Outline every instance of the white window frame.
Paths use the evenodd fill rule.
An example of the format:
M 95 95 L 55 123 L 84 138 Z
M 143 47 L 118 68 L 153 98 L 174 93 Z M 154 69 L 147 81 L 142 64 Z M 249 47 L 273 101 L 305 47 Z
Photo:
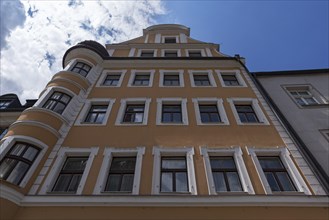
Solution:
M 248 153 L 251 157 L 254 164 L 259 177 L 266 194 L 289 194 L 302 193 L 308 195 L 312 195 L 312 194 L 307 185 L 303 179 L 291 157 L 290 153 L 286 147 L 268 148 L 263 148 L 245 147 Z M 297 192 L 272 192 L 272 191 L 264 173 L 257 156 L 279 156 L 285 168 L 293 183 L 297 190 Z
M 195 113 L 196 117 L 197 125 L 204 125 L 208 126 L 208 125 L 212 126 L 225 125 L 229 125 L 229 121 L 227 117 L 223 103 L 223 99 L 219 98 L 193 98 L 192 101 L 194 105 Z M 199 104 L 216 104 L 220 118 L 221 118 L 221 122 L 217 123 L 203 123 L 201 119 Z
M 147 52 L 153 51 L 153 57 L 157 57 L 157 49 L 138 49 L 137 57 L 138 56 L 139 57 L 143 57 L 141 56 L 142 52 L 148 51 Z
M 184 70 L 166 70 L 160 69 L 162 70 L 159 70 L 160 75 L 159 80 L 159 87 L 170 88 L 184 87 L 185 86 L 184 81 Z M 177 74 L 179 75 L 179 79 L 180 83 L 179 86 L 168 86 L 164 85 L 164 75 L 168 75 L 166 74 L 171 75 L 177 75 Z
M 227 100 L 229 103 L 234 116 L 238 125 L 270 125 L 270 124 L 262 110 L 259 104 L 258 99 L 254 98 L 227 98 Z M 235 107 L 235 104 L 242 104 L 251 105 L 259 121 L 258 123 L 244 123 L 240 120 L 239 116 Z
M 65 66 L 64 71 L 67 71 L 74 74 L 79 76 L 80 78 L 89 81 L 87 82 L 92 82 L 93 80 L 94 75 L 95 71 L 94 72 L 95 66 L 95 65 L 89 61 L 85 59 L 79 58 L 78 59 L 74 59 L 72 60 Z M 85 77 L 77 73 L 70 70 L 75 66 L 77 62 L 81 62 L 89 65 L 91 68 L 87 75 Z
M 35 159 L 27 172 L 22 180 L 18 186 L 23 189 L 27 184 L 31 178 L 39 164 L 44 156 L 48 149 L 48 146 L 44 143 L 39 140 L 32 137 L 25 136 L 21 135 L 13 135 L 5 138 L 1 140 L 0 151 L 0 160 L 1 162 L 8 152 L 17 142 L 21 142 L 33 145 L 40 149 L 38 156 Z
M 170 193 L 161 193 L 160 191 L 160 187 L 161 161 L 161 157 L 164 156 L 185 156 L 186 158 L 187 167 L 188 183 L 188 193 L 192 195 L 197 195 L 197 190 L 195 174 L 194 163 L 193 161 L 194 149 L 193 147 L 166 147 L 154 146 L 153 149 L 154 162 L 153 167 L 152 190 L 152 194 L 154 195 L 163 194 L 177 194 L 175 193 L 176 192 Z M 178 194 L 182 194 L 180 193 L 176 193 Z
M 70 90 L 66 88 L 62 87 L 55 86 L 53 87 L 49 87 L 43 92 L 41 96 L 38 100 L 34 105 L 35 106 L 41 108 L 45 111 L 49 112 L 50 114 L 54 114 L 54 115 L 63 117 L 64 119 L 69 120 L 72 118 L 72 111 L 74 111 L 75 103 L 77 102 L 78 96 Z M 50 97 L 54 92 L 59 92 L 64 93 L 72 97 L 71 98 L 71 99 L 67 105 L 62 113 L 63 114 L 60 114 L 49 109 L 43 107 Z
M 190 57 L 189 53 L 192 52 L 196 52 L 196 51 L 201 53 L 201 57 L 206 57 L 207 56 L 205 50 L 203 49 L 185 49 L 185 51 L 186 57 Z
M 173 125 L 188 125 L 188 121 L 187 104 L 187 99 L 185 98 L 157 98 L 157 112 L 156 121 L 156 125 L 166 125 L 170 126 Z M 181 105 L 182 115 L 182 123 L 162 123 L 162 108 L 163 104 L 179 104 Z
M 242 76 L 240 70 L 215 70 L 215 72 L 216 72 L 222 87 L 233 88 L 240 88 L 247 87 L 247 85 Z M 239 84 L 238 86 L 229 86 L 225 85 L 225 83 L 222 77 L 222 74 L 227 75 L 234 75 L 236 78 Z
M 128 194 L 137 195 L 139 194 L 141 174 L 142 170 L 142 162 L 143 156 L 145 153 L 145 147 L 127 148 L 106 147 L 103 154 L 103 160 L 102 164 L 93 193 L 97 195 L 102 194 L 116 194 L 114 195 L 123 194 Z M 113 157 L 126 157 L 128 156 L 136 156 L 136 162 L 134 175 L 133 188 L 131 193 L 119 192 L 104 192 L 104 190 L 108 176 L 110 168 L 110 167 Z
M 211 70 L 188 70 L 188 72 L 190 77 L 191 87 L 203 88 L 216 87 L 217 87 L 217 85 L 213 76 L 213 71 Z M 209 86 L 199 86 L 195 85 L 194 76 L 195 75 L 207 75 L 209 80 L 210 84 Z
M 59 151 L 57 155 L 57 157 L 54 163 L 50 172 L 49 172 L 47 177 L 41 189 L 40 190 L 39 194 L 68 194 L 67 192 L 63 193 L 59 192 L 52 192 L 52 190 L 60 172 L 65 162 L 68 157 L 77 156 L 88 156 L 87 164 L 86 165 L 82 176 L 77 190 L 75 193 L 68 193 L 70 194 L 81 195 L 83 190 L 89 173 L 94 159 L 98 152 L 99 147 L 83 148 L 78 148 L 62 147 Z
M 177 35 L 162 35 L 161 38 L 161 43 L 165 43 L 165 39 L 168 38 L 176 38 L 176 43 L 180 43 L 179 38 L 179 36 Z
M 302 108 L 304 108 L 310 106 L 316 106 L 316 104 L 310 104 L 312 105 L 307 104 L 305 105 L 301 105 L 297 102 L 295 98 L 291 93 L 291 92 L 298 91 L 304 91 L 308 92 L 315 102 L 319 105 L 324 104 L 328 104 L 328 102 L 324 97 L 323 95 L 322 95 L 315 89 L 310 85 L 305 84 L 299 85 L 293 84 L 291 85 L 282 85 L 282 86 L 291 98 L 296 104 L 298 106 Z M 303 97 L 299 97 L 306 103 L 308 102 L 306 101 L 305 101 Z
M 129 77 L 128 87 L 139 87 L 143 88 L 148 87 L 152 87 L 153 85 L 153 83 L 155 71 L 154 69 L 150 70 L 139 70 L 133 69 L 132 71 L 131 69 L 130 79 Z M 143 73 L 149 74 L 150 76 L 149 81 L 149 85 L 145 86 L 134 85 L 133 82 L 134 84 L 135 76 L 138 75 L 144 75 Z
M 117 116 L 116 120 L 115 125 L 120 126 L 143 126 L 147 125 L 148 121 L 149 109 L 151 101 L 151 98 L 128 98 L 124 99 L 121 99 L 120 103 L 121 103 Z M 123 118 L 125 114 L 127 104 L 128 105 L 130 104 L 144 104 L 144 111 L 143 122 L 141 123 L 122 123 Z
M 75 125 L 80 126 L 104 126 L 106 125 L 110 114 L 114 103 L 115 103 L 115 99 L 108 99 L 98 98 L 94 98 L 85 101 L 85 104 L 76 120 Z M 103 123 L 99 123 L 85 122 L 85 120 L 89 112 L 92 105 L 106 105 L 104 104 L 108 105 L 105 116 L 102 122 Z
M 165 54 L 166 51 L 176 51 L 177 53 L 177 57 L 181 57 L 181 50 L 179 49 L 161 49 L 161 57 L 165 57 Z M 174 57 L 166 57 L 167 58 L 176 58 Z
M 238 146 L 215 148 L 209 148 L 205 146 L 206 147 L 200 147 L 200 153 L 203 157 L 204 159 L 204 163 L 205 167 L 209 193 L 210 195 L 227 194 L 233 194 L 242 193 L 251 194 L 255 194 L 249 175 L 242 156 L 244 154 L 243 153 L 240 147 Z M 231 156 L 235 159 L 234 160 L 238 173 L 242 188 L 242 192 L 217 192 L 215 187 L 210 160 L 211 155 L 212 156 Z
M 111 88 L 121 87 L 124 77 L 127 71 L 128 70 L 121 69 L 123 70 L 104 70 L 101 75 L 99 79 L 96 84 L 96 87 L 100 87 Z M 119 75 L 119 74 L 121 75 L 117 85 L 103 85 L 105 78 L 106 80 L 107 75 Z

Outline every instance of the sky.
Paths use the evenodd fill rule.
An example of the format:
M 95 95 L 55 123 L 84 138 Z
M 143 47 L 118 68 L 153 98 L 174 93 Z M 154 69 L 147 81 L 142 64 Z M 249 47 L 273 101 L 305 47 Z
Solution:
M 180 1 L 174 0 L 140 0 L 136 1 L 130 0 L 113 1 L 107 0 L 91 0 L 87 1 L 75 0 L 36 0 L 32 1 L 22 0 L 0 0 L 0 47 L 1 51 L 0 64 L 0 95 L 8 93 L 16 93 L 24 104 L 26 99 L 36 99 L 54 74 L 61 70 L 62 57 L 66 50 L 81 41 L 88 40 L 96 40 L 102 44 L 111 43 L 119 43 L 142 35 L 142 29 L 154 24 L 173 23 L 182 24 L 191 28 L 191 37 L 203 41 L 219 44 L 221 52 L 230 56 L 237 54 L 246 58 L 247 66 L 250 71 L 271 71 L 301 69 L 308 69 L 329 68 L 329 26 L 328 22 L 329 0 L 277 0 L 273 1 L 245 0 Z

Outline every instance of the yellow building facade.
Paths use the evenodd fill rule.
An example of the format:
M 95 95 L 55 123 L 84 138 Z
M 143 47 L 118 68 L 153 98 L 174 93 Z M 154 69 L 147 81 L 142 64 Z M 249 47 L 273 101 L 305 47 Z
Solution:
M 269 107 L 252 80 L 240 56 L 230 57 L 220 52 L 219 45 L 195 40 L 190 37 L 190 29 L 181 25 L 155 25 L 143 30 L 143 36 L 118 44 L 109 44 L 104 47 L 95 41 L 84 41 L 67 50 L 63 58 L 63 70 L 55 74 L 41 94 L 34 106 L 24 111 L 1 141 L 0 163 L 1 187 L 1 219 L 328 219 L 328 197 L 275 114 Z

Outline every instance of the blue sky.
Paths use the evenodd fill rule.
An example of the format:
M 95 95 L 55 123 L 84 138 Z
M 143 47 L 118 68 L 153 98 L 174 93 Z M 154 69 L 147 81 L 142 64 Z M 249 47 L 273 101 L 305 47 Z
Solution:
M 95 40 L 103 44 L 113 42 L 118 43 L 142 35 L 142 29 L 154 24 L 169 23 L 179 23 L 191 28 L 191 37 L 200 40 L 220 44 L 221 52 L 231 56 L 238 54 L 246 58 L 247 66 L 250 71 L 267 71 L 320 68 L 329 68 L 328 44 L 329 34 L 328 13 L 329 9 L 328 0 L 291 1 L 287 0 L 264 1 L 230 1 L 226 0 L 216 1 L 149 1 L 145 0 L 133 1 L 92 1 L 71 0 L 65 1 L 1 0 L 0 5 L 1 11 L 0 15 L 1 27 L 0 39 L 1 45 L 0 94 L 17 93 L 24 104 L 25 99 L 37 98 L 52 76 L 61 69 L 61 59 L 66 50 L 77 43 L 86 39 Z

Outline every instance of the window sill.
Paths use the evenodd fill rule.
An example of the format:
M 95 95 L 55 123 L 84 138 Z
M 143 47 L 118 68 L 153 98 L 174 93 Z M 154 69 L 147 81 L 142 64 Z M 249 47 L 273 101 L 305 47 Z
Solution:
M 147 126 L 147 123 L 116 123 L 118 124 L 114 124 L 117 126 Z
M 186 126 L 189 124 L 179 123 L 158 123 L 155 125 L 166 126 Z
M 230 124 L 228 123 L 220 122 L 216 123 L 218 122 L 210 123 L 204 123 L 200 122 L 202 123 L 197 123 L 197 125 L 204 126 L 225 126 Z
M 299 108 L 303 109 L 307 109 L 320 108 L 327 108 L 329 107 L 329 103 L 327 104 L 314 104 L 306 105 L 302 105 L 296 104 L 300 107 Z
M 247 123 L 237 122 L 238 125 L 249 126 L 247 125 L 256 126 L 258 125 L 259 126 L 267 126 L 271 124 L 269 123 L 260 122 L 256 123 Z

